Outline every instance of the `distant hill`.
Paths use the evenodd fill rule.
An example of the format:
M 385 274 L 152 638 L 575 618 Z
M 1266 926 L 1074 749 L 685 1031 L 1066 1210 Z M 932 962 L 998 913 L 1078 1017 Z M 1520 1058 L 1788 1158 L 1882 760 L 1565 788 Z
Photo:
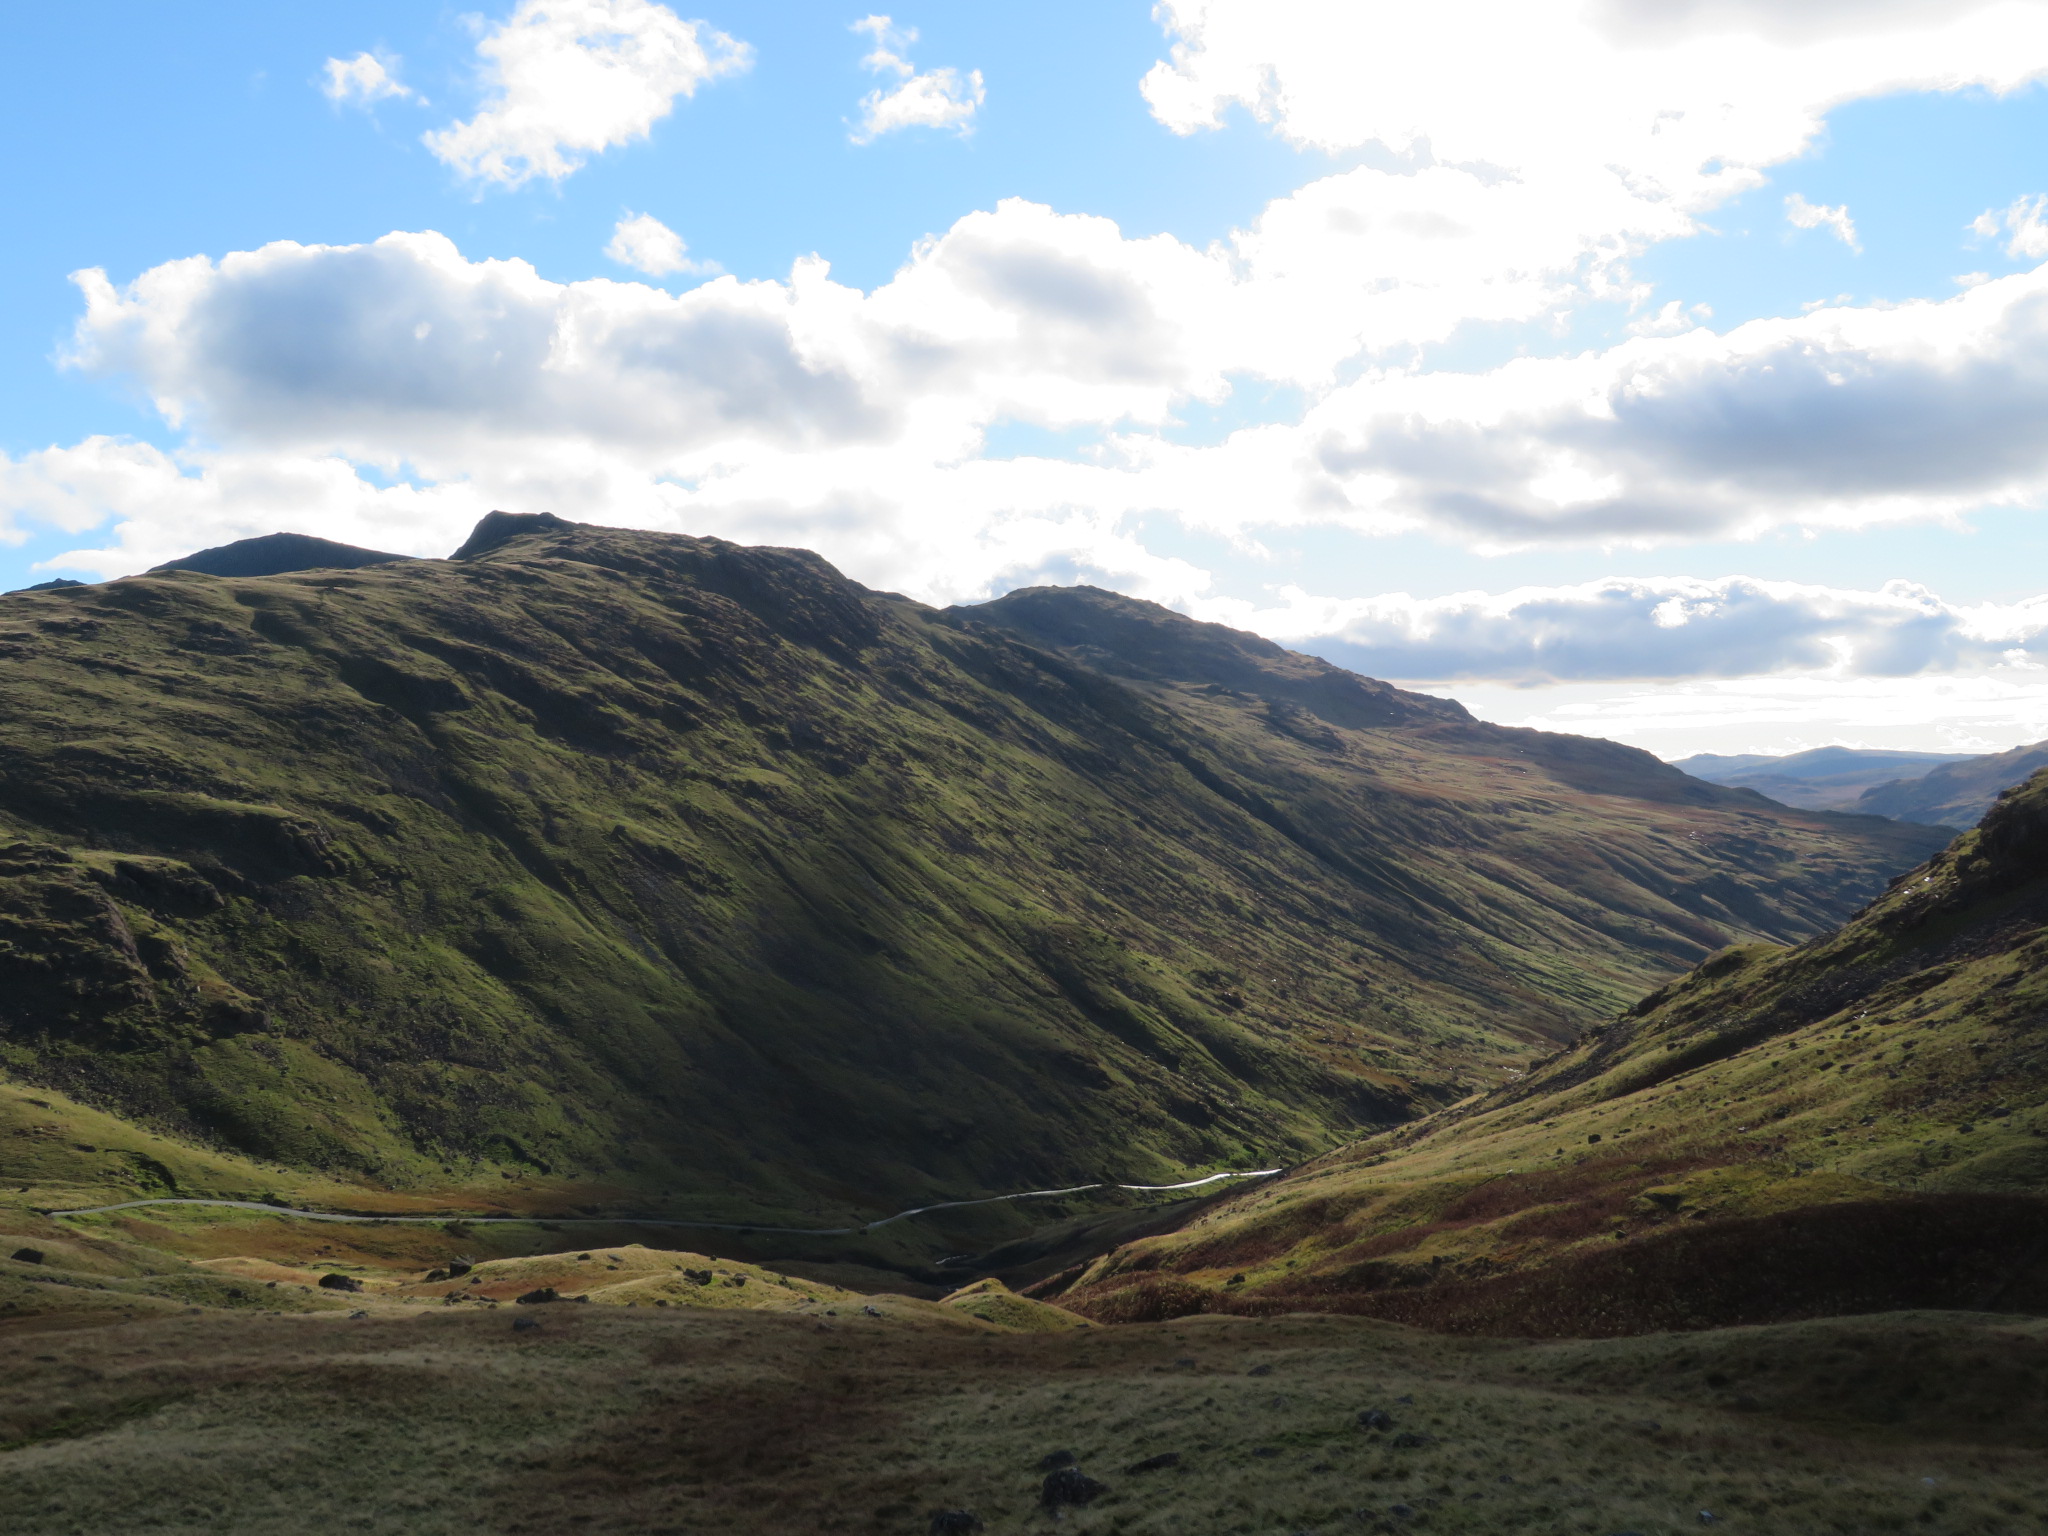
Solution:
M 410 558 L 296 533 L 279 533 L 250 538 L 203 550 L 153 568 L 149 575 L 182 569 L 226 577 L 262 577 L 319 569 L 353 570 Z
M 2020 783 L 2048 763 L 2048 741 L 2014 748 L 2006 752 L 1962 759 L 1938 767 L 1918 777 L 1901 778 L 1866 791 L 1846 809 L 1913 822 L 1962 828 L 1976 825 L 2002 791 Z
M 562 1199 L 820 1226 L 934 1199 L 1293 1160 L 1463 1098 L 1730 942 L 1802 940 L 1844 917 L 1940 840 L 1923 828 L 1791 809 L 1700 781 L 1621 745 L 1476 723 L 1463 710 L 1108 592 L 1045 589 L 945 612 L 860 587 L 811 553 L 496 515 L 452 558 L 240 578 L 182 569 L 0 601 L 0 1069 L 181 1137 L 292 1167 L 469 1204 L 542 1180 Z M 102 1159 L 107 1187 L 166 1193 L 168 1158 Z
M 1914 1308 L 2048 1312 L 2048 982 L 2048 771 L 1994 803 L 1982 823 L 1833 934 L 1796 947 L 1741 946 L 1715 957 L 1513 1083 L 1404 1129 L 1366 1140 L 1213 1209 L 1177 1233 L 1141 1240 L 1037 1289 L 1099 1319 L 1155 1318 L 1199 1312 L 1349 1311 L 1456 1331 L 1541 1335 L 1649 1332 Z
M 1725 785 L 1753 789 L 1784 804 L 1811 809 L 1865 811 L 1857 799 L 1873 786 L 1909 779 L 1946 764 L 1968 761 L 1969 754 L 1868 750 L 1830 746 L 1783 756 L 1701 754 L 1673 761 L 1673 765 L 1698 778 Z

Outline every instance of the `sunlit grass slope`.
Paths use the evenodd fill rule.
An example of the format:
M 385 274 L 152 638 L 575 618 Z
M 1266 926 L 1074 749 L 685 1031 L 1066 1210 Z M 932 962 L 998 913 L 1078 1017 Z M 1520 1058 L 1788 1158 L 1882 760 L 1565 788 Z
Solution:
M 1512 1085 L 1335 1154 L 1211 1212 L 1181 1232 L 1137 1242 L 1044 1290 L 1100 1318 L 1307 1308 L 1358 1311 L 1454 1329 L 1596 1335 L 1925 1305 L 2048 1312 L 2048 774 L 2003 796 L 1981 824 L 1838 931 L 1798 947 L 1744 946 L 1716 957 Z
M 21 1091 L 112 1113 L 188 1149 L 178 1155 L 99 1132 L 66 1175 L 113 1194 L 245 1193 L 298 1175 L 465 1208 L 516 1194 L 524 1209 L 647 1210 L 824 1226 L 932 1198 L 1290 1160 L 1464 1097 L 1726 942 L 1815 932 L 1924 852 L 1924 831 L 1788 810 L 1694 782 L 1626 748 L 1476 725 L 1459 710 L 1140 603 L 1116 610 L 1144 661 L 1019 627 L 1022 606 L 940 612 L 858 587 L 811 554 L 494 515 L 457 558 L 243 579 L 176 571 L 0 601 L 0 1067 Z M 1094 625 L 1103 594 L 1032 597 L 1039 631 L 1063 600 Z M 17 1186 L 51 1183 L 33 1134 Z

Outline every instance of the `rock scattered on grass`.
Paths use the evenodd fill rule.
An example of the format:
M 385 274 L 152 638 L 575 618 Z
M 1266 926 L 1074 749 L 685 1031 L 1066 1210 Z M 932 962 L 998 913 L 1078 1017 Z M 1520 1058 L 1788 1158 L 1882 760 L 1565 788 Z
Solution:
M 1137 1474 L 1177 1467 L 1182 1462 L 1178 1452 L 1165 1452 L 1144 1459 L 1124 1469 L 1127 1474 Z
M 1272 1374 L 1273 1368 L 1270 1363 L 1263 1363 L 1252 1368 L 1247 1374 L 1253 1377 L 1265 1377 Z
M 362 1282 L 357 1278 L 343 1274 L 330 1272 L 322 1276 L 318 1282 L 319 1288 L 348 1292 L 360 1292 L 363 1288 Z
M 1380 1409 L 1371 1409 L 1360 1412 L 1357 1422 L 1360 1427 L 1369 1431 L 1382 1432 L 1393 1429 L 1395 1421 L 1388 1413 Z
M 554 1287 L 543 1287 L 520 1295 L 516 1299 L 516 1304 L 527 1305 L 553 1303 L 561 1298 Z
M 29 1247 L 23 1247 L 13 1252 L 11 1258 L 15 1261 L 30 1264 L 41 1265 L 47 1260 L 44 1251 Z
M 544 1327 L 540 1319 L 529 1316 L 519 1316 L 514 1318 L 512 1326 L 515 1332 L 536 1330 Z
M 1050 1472 L 1075 1465 L 1077 1459 L 1073 1451 L 1064 1449 L 1051 1452 L 1041 1458 L 1038 1464 L 1038 1470 L 1042 1472 Z
M 1108 1491 L 1108 1485 L 1086 1475 L 1078 1467 L 1068 1466 L 1052 1472 L 1043 1480 L 1039 1502 L 1042 1507 L 1053 1510 L 1066 1506 L 1084 1506 Z
M 927 1536 L 954 1536 L 958 1533 L 969 1533 L 981 1531 L 984 1527 L 983 1521 L 970 1510 L 940 1510 L 932 1513 Z

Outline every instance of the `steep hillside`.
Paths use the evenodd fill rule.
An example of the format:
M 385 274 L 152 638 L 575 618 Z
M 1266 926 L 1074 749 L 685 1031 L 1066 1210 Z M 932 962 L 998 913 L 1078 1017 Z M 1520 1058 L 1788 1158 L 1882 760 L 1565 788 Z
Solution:
M 1970 761 L 1969 755 L 1826 747 L 1780 756 L 1698 754 L 1672 763 L 1685 772 L 1718 784 L 1753 789 L 1782 803 L 1810 809 L 1851 810 L 1861 813 L 1888 814 L 1858 803 L 1858 798 L 1878 785 L 1905 784 L 1933 770 Z M 1910 816 L 1898 819 L 1925 821 L 1930 818 Z
M 1917 777 L 1889 782 L 1865 791 L 1849 808 L 1859 814 L 1883 815 L 1903 821 L 1965 828 L 1975 825 L 2004 790 L 2016 785 L 2048 763 L 2048 741 L 1948 763 Z
M 812 554 L 493 515 L 456 557 L 242 579 L 179 571 L 5 599 L 0 618 L 0 1063 L 17 1078 L 273 1164 L 466 1200 L 501 1177 L 745 1220 L 827 1224 L 935 1197 L 1292 1158 L 1464 1096 L 1729 940 L 1798 938 L 1837 919 L 1925 850 L 1924 833 L 1883 821 L 1792 813 L 1605 743 L 1477 726 L 1457 710 L 1132 603 L 1161 646 L 1150 677 L 1112 674 L 996 621 L 1026 604 L 941 614 L 849 583 Z M 1258 677 L 1212 678 L 1216 646 L 1256 657 Z
M 1983 823 L 1835 933 L 1791 950 L 1753 944 L 1721 954 L 1518 1081 L 1397 1132 L 1367 1140 L 1211 1212 L 1183 1231 L 1137 1243 L 1045 1288 L 1098 1317 L 1321 1307 L 1479 1331 L 1601 1334 L 1928 1306 L 2038 1311 L 2048 1307 L 2048 772 L 1999 800 Z

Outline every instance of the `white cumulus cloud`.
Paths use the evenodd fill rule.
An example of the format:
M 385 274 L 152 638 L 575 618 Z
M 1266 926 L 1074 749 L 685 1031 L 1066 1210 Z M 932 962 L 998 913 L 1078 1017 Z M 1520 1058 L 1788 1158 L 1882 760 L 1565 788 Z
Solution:
M 853 24 L 852 30 L 870 35 L 874 45 L 861 63 L 874 74 L 894 77 L 897 82 L 891 90 L 878 88 L 860 100 L 860 117 L 850 136 L 855 144 L 866 144 L 887 133 L 913 127 L 951 129 L 963 135 L 970 131 L 977 112 L 986 99 L 982 72 L 973 69 L 963 76 L 951 66 L 920 73 L 905 55 L 918 36 L 915 28 L 898 29 L 888 15 L 871 15 Z
M 1787 221 L 1795 227 L 1803 229 L 1827 229 L 1853 251 L 1861 254 L 1862 248 L 1855 226 L 1846 205 L 1817 205 L 1810 203 L 1800 194 L 1792 193 L 1783 200 Z
M 394 98 L 424 101 L 417 93 L 399 81 L 397 75 L 398 59 L 362 52 L 347 60 L 329 58 L 325 62 L 320 88 L 327 98 L 338 105 L 370 106 L 381 100 Z
M 712 275 L 722 270 L 717 263 L 694 260 L 688 256 L 686 244 L 676 232 L 651 215 L 628 213 L 617 222 L 604 254 L 612 260 L 656 278 L 680 272 Z
M 1996 239 L 2006 235 L 2005 250 L 2014 259 L 2040 259 L 2048 256 L 2048 195 L 2036 194 L 2020 197 L 2002 210 L 1986 210 L 1969 226 L 1981 239 Z
M 558 181 L 576 171 L 589 155 L 648 136 L 654 124 L 672 111 L 676 96 L 692 96 L 701 85 L 751 67 L 751 47 L 649 0 L 522 0 L 507 21 L 485 33 L 477 45 L 490 95 L 475 117 L 423 135 L 431 152 L 466 178 L 513 188 L 537 176 Z

